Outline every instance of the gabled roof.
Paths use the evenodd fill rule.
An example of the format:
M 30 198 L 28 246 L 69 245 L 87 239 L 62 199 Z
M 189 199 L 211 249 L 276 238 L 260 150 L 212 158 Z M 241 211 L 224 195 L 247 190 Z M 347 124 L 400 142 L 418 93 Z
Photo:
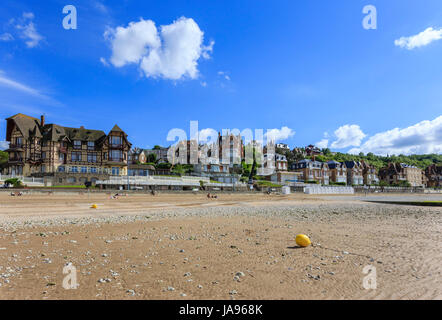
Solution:
M 59 141 L 63 139 L 66 135 L 64 128 L 64 127 L 59 126 L 54 124 L 49 124 L 44 126 L 43 131 L 43 135 L 45 139 L 52 141 Z
M 26 118 L 29 119 L 37 121 L 39 124 L 39 119 L 37 118 L 32 117 L 21 113 L 17 113 L 19 114 L 16 114 L 8 118 L 5 119 L 7 120 L 14 119 L 18 117 Z
M 20 113 L 17 114 L 6 119 L 9 127 L 9 121 L 13 121 L 18 129 L 22 134 L 25 139 L 35 136 L 36 137 L 52 141 L 61 141 L 66 140 L 71 141 L 75 140 L 88 141 L 92 141 L 98 144 L 104 142 L 107 135 L 102 130 L 94 130 L 83 128 L 85 127 L 75 128 L 65 127 L 54 124 L 48 124 L 41 126 L 40 120 Z M 121 128 L 116 125 L 112 128 L 111 132 L 123 132 L 127 142 L 127 136 Z
M 113 128 L 112 128 L 110 132 L 124 132 L 116 123 Z
M 346 161 L 344 162 L 346 166 L 346 167 L 351 169 L 355 167 L 360 167 L 361 165 L 361 163 L 357 161 Z
M 332 169 L 339 168 L 341 165 L 341 163 L 334 160 L 330 160 L 332 161 L 328 161 L 327 163 L 330 169 Z
M 6 119 L 7 120 L 13 120 L 17 127 L 26 139 L 32 136 L 34 136 L 40 138 L 42 137 L 42 134 L 40 130 L 40 121 L 37 119 L 20 113 Z
M 87 141 L 91 141 L 98 142 L 105 138 L 107 136 L 106 135 L 103 131 L 99 130 L 94 130 L 82 128 L 74 128 L 62 127 L 65 131 L 67 137 L 72 141 L 76 140 Z

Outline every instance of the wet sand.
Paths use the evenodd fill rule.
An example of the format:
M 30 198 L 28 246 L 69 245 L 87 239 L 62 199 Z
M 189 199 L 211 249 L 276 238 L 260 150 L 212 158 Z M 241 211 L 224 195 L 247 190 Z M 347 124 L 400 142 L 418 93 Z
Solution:
M 77 194 L 29 195 L 13 197 L 0 192 L 0 299 L 275 299 L 442 299 L 442 229 L 441 208 L 401 206 L 363 202 L 361 197 L 334 197 L 308 196 L 301 194 L 282 196 L 275 195 L 219 194 L 219 199 L 207 199 L 204 194 L 184 194 L 130 195 L 111 200 L 107 194 Z M 63 289 L 63 267 L 70 262 L 77 270 L 78 289 L 73 290 Z M 364 270 L 367 265 L 375 266 L 377 290 L 363 288 Z M 313 245 L 307 248 L 297 248 L 294 239 L 299 232 L 310 236 Z M 406 200 L 407 196 L 395 195 L 394 199 L 400 198 Z M 94 203 L 98 205 L 97 211 L 89 207 Z

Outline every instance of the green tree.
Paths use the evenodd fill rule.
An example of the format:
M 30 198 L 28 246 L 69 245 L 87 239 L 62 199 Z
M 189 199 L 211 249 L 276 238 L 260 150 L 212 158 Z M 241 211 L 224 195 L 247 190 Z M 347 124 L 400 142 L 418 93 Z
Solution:
M 180 164 L 177 164 L 173 167 L 172 172 L 173 173 L 174 173 L 178 175 L 184 175 L 185 171 L 184 167 Z
M 151 153 L 147 155 L 146 159 L 147 161 L 145 162 L 152 163 L 156 163 L 157 161 L 157 155 L 153 153 Z
M 9 157 L 7 152 L 3 151 L 0 150 L 0 172 L 6 167 L 8 160 Z

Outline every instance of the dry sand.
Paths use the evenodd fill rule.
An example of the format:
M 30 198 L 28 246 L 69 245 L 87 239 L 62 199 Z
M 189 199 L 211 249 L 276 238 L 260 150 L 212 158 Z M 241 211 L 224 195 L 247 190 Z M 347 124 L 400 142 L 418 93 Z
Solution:
M 441 208 L 402 206 L 362 202 L 360 197 L 318 197 L 299 194 L 287 196 L 268 195 L 220 194 L 217 200 L 207 199 L 204 194 L 187 194 L 131 195 L 111 201 L 108 194 L 67 194 L 10 196 L 3 192 L 0 197 L 0 299 L 291 299 L 442 299 L 442 227 Z M 63 268 L 68 262 L 76 267 L 79 286 L 75 291 L 63 289 Z M 377 290 L 366 290 L 363 286 L 363 268 L 368 265 L 376 266 Z M 305 233 L 311 237 L 313 245 L 307 248 L 297 248 L 294 239 L 297 233 Z M 89 208 L 94 202 L 99 206 L 97 210 Z

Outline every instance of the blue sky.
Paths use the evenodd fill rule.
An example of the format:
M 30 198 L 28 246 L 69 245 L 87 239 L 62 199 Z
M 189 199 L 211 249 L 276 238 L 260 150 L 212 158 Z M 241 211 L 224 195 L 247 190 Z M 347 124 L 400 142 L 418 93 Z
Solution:
M 38 117 L 44 112 L 47 121 L 67 126 L 80 126 L 107 131 L 116 123 L 127 132 L 133 145 L 145 148 L 158 144 L 169 145 L 165 138 L 171 128 L 181 128 L 189 132 L 189 121 L 198 120 L 200 129 L 246 128 L 279 129 L 273 131 L 281 141 L 293 147 L 316 143 L 339 151 L 387 153 L 442 153 L 442 2 L 438 0 L 413 1 L 409 0 L 275 1 L 176 1 L 19 1 L 3 0 L 0 11 L 0 117 L 5 118 L 19 112 Z M 64 30 L 62 8 L 69 3 L 77 8 L 77 30 Z M 361 23 L 366 15 L 361 12 L 365 5 L 374 5 L 377 10 L 377 30 L 365 30 Z M 137 41 L 127 35 L 131 21 L 142 39 L 150 32 L 160 41 L 157 48 L 147 40 L 137 54 Z M 5 120 L 0 123 L 0 141 L 5 139 Z M 169 26 L 172 30 L 169 38 L 161 32 L 161 26 Z M 194 36 L 199 30 L 204 34 L 200 44 Z M 195 45 L 200 49 L 195 58 Z

